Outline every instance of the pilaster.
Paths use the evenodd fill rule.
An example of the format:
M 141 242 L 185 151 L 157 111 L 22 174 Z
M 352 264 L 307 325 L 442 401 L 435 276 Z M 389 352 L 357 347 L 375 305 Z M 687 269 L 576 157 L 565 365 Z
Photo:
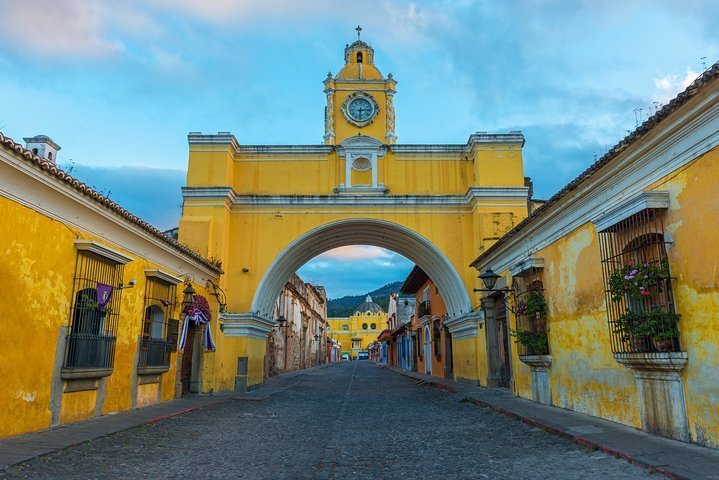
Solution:
M 688 361 L 688 355 L 684 352 L 668 352 L 666 353 L 646 353 L 614 354 L 617 362 L 631 369 L 637 382 L 640 410 L 643 430 L 668 437 L 683 441 L 691 441 L 686 410 L 686 403 L 681 372 Z

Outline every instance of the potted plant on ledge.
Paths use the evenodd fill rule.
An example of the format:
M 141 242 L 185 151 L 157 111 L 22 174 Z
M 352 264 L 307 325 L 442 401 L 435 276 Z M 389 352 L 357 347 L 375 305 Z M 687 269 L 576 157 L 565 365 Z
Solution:
M 511 332 L 511 335 L 516 338 L 516 343 L 522 345 L 527 355 L 546 355 L 549 353 L 548 344 L 548 337 L 546 331 L 546 314 L 548 310 L 548 306 L 543 294 L 542 290 L 533 290 L 528 293 L 525 298 L 518 303 L 516 310 L 518 316 L 517 330 Z
M 548 340 L 547 333 L 543 331 L 537 331 L 517 330 L 511 332 L 511 335 L 516 338 L 515 342 L 524 346 L 528 355 L 548 355 Z
M 660 352 L 677 351 L 679 333 L 678 328 L 679 314 L 669 313 L 656 310 L 647 312 L 636 312 L 628 311 L 619 317 L 615 325 L 615 333 L 620 334 L 621 339 L 631 345 L 632 351 L 640 353 L 650 351 L 651 347 Z
M 653 262 L 636 263 L 630 261 L 621 268 L 611 273 L 609 280 L 609 293 L 613 302 L 626 302 L 626 312 L 620 315 L 614 323 L 614 332 L 620 336 L 621 340 L 629 344 L 632 352 L 640 353 L 654 351 L 664 352 L 677 351 L 679 347 L 678 314 L 670 311 L 667 302 L 656 302 L 656 294 L 662 293 L 662 289 L 667 288 L 665 284 L 670 277 L 667 261 L 659 263 Z

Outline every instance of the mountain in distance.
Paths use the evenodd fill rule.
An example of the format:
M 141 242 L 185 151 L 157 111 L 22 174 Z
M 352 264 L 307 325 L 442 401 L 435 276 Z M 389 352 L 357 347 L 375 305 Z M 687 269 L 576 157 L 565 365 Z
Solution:
M 399 280 L 385 285 L 373 291 L 359 295 L 350 295 L 335 299 L 329 300 L 327 306 L 328 308 L 327 317 L 349 317 L 353 313 L 356 306 L 365 301 L 366 295 L 369 294 L 374 302 L 381 306 L 384 311 L 387 311 L 389 300 L 389 296 L 391 292 L 398 292 L 404 281 Z

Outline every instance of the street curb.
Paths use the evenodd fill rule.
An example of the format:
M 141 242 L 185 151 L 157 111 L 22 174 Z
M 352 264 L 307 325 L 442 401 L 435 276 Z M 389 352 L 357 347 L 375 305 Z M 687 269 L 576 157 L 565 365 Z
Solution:
M 532 418 L 520 415 L 487 402 L 475 398 L 467 394 L 460 393 L 464 396 L 461 401 L 467 401 L 481 407 L 487 408 L 513 419 L 540 429 L 546 432 L 560 436 L 588 449 L 597 450 L 613 455 L 652 472 L 660 473 L 674 480 L 690 480 L 689 478 L 672 472 L 661 467 L 639 460 L 631 455 L 593 441 L 578 435 L 573 435 Z M 424 381 L 425 385 L 431 386 L 452 393 L 457 393 L 454 387 L 435 381 L 418 379 Z M 410 379 L 417 380 L 418 378 L 404 371 L 379 365 L 380 367 L 393 372 Z
M 226 398 L 220 400 L 187 408 L 179 411 L 174 412 L 151 419 L 140 424 L 141 425 L 147 425 L 154 424 L 167 419 L 197 410 L 208 407 L 224 403 L 232 399 L 233 398 Z

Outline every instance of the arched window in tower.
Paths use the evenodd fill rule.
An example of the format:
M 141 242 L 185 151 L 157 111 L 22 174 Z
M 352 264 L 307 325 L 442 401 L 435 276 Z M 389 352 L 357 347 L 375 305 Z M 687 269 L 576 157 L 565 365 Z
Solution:
M 357 55 L 357 63 L 363 63 L 363 56 L 362 52 L 358 52 Z

